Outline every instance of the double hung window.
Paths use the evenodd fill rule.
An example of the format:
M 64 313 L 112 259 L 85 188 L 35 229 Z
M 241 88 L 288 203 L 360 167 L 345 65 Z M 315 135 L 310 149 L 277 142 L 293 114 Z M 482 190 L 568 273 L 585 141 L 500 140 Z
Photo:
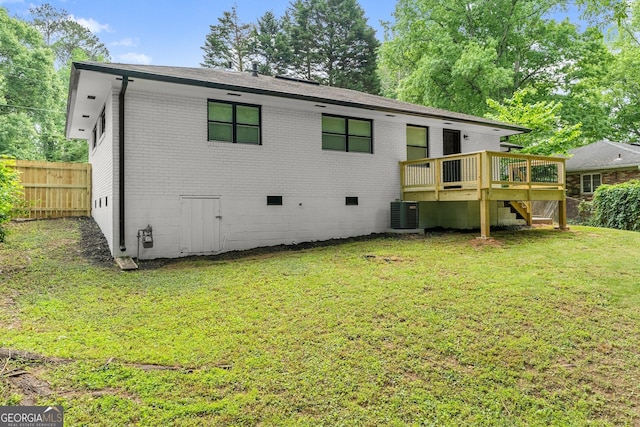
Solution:
M 208 100 L 208 141 L 217 141 L 261 145 L 261 110 L 260 106 Z
M 326 114 L 322 116 L 322 149 L 327 150 L 354 152 L 373 153 L 372 120 L 345 117 Z

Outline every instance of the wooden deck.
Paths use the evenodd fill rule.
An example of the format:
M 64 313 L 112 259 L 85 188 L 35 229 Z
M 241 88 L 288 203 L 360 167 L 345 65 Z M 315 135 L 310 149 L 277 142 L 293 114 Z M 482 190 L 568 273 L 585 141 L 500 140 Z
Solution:
M 530 225 L 532 222 L 530 202 L 534 200 L 559 201 L 559 221 L 561 229 L 566 227 L 565 178 L 565 159 L 561 158 L 486 151 L 435 158 L 430 158 L 400 162 L 402 199 L 414 201 L 480 201 L 481 237 L 489 237 L 489 201 L 509 201 Z

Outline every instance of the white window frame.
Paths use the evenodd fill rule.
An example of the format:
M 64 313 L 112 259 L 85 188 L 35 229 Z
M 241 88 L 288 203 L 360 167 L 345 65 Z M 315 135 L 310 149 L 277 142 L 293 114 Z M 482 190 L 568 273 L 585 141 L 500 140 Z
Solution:
M 598 186 L 602 185 L 602 174 L 600 173 L 591 173 L 589 174 L 581 174 L 580 186 L 580 190 L 581 194 L 594 194 Z M 584 191 L 584 186 L 585 180 L 588 180 L 591 190 L 590 192 Z M 600 183 L 594 188 L 593 176 L 597 176 L 595 175 L 599 176 L 600 180 L 599 178 Z

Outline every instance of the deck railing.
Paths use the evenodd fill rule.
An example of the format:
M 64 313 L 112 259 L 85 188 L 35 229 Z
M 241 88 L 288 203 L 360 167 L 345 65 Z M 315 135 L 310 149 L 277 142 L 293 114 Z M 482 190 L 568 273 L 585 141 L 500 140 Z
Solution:
M 434 192 L 462 190 L 477 190 L 480 199 L 480 191 L 484 189 L 493 189 L 564 190 L 565 182 L 565 159 L 561 158 L 497 152 L 484 151 L 472 153 L 447 156 L 440 158 L 430 158 L 401 162 L 401 183 L 403 192 Z

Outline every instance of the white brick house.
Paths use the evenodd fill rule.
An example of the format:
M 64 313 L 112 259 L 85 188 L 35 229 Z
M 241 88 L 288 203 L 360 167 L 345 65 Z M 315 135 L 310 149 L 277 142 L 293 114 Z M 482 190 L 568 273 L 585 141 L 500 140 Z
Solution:
M 105 235 L 114 256 L 136 255 L 138 230 L 153 226 L 154 247 L 139 250 L 142 259 L 216 253 L 257 247 L 362 235 L 386 231 L 390 222 L 390 202 L 401 198 L 399 162 L 411 157 L 441 157 L 447 147 L 442 138 L 454 138 L 457 152 L 500 151 L 500 137 L 525 132 L 525 128 L 351 91 L 287 79 L 218 70 L 94 63 L 73 63 L 69 93 L 66 136 L 89 141 L 89 159 L 93 166 L 92 214 Z

